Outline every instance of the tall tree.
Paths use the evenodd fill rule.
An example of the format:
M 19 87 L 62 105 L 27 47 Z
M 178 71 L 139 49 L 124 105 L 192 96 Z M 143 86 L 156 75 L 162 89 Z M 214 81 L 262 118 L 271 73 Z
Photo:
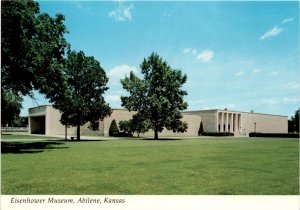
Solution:
M 143 116 L 149 121 L 149 126 L 154 132 L 154 138 L 158 140 L 158 133 L 162 131 L 165 128 L 174 132 L 186 132 L 187 124 L 181 121 L 182 116 L 181 116 L 180 111 L 187 108 L 187 104 L 183 98 L 188 93 L 181 89 L 183 84 L 186 82 L 187 78 L 180 70 L 172 69 L 157 53 L 152 53 L 148 58 L 144 60 L 140 66 L 141 68 L 141 72 L 144 76 L 144 78 L 140 79 L 131 72 L 129 77 L 127 77 L 121 81 L 123 88 L 129 92 L 130 96 L 121 96 L 122 106 L 131 111 L 136 111 Z
M 6 0 L 1 2 L 1 89 L 2 93 L 7 94 L 11 92 L 20 96 L 29 94 L 34 89 L 38 90 L 49 98 L 61 85 L 63 78 L 61 71 L 61 67 L 65 54 L 69 47 L 69 45 L 63 36 L 67 31 L 63 23 L 64 19 L 64 15 L 57 14 L 54 18 L 45 13 L 40 14 L 38 3 L 32 0 L 24 0 L 12 1 Z
M 111 114 L 111 110 L 109 106 L 105 101 L 103 96 L 108 87 L 106 86 L 108 79 L 104 71 L 101 67 L 99 62 L 92 57 L 85 56 L 85 54 L 81 51 L 77 53 L 74 51 L 68 53 L 68 57 L 65 64 L 65 68 L 63 69 L 64 81 L 61 85 L 65 88 L 61 88 L 51 97 L 56 99 L 52 101 L 54 107 L 58 109 L 62 112 L 61 120 L 62 124 L 69 126 L 77 126 L 77 140 L 80 140 L 80 126 L 88 122 L 93 122 L 103 118 Z

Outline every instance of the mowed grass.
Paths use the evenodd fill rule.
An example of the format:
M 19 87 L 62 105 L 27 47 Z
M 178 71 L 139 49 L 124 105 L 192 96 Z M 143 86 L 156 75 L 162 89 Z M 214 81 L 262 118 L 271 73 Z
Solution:
M 297 195 L 299 187 L 299 144 L 298 139 L 256 138 L 200 138 L 198 139 L 164 140 L 157 141 L 151 140 L 121 140 L 69 142 L 49 140 L 29 142 L 16 142 L 6 141 L 2 142 L 2 194 L 69 194 L 74 195 L 87 194 L 166 195 L 173 194 L 198 195 Z
M 5 135 L 1 135 L 1 139 L 2 141 L 11 140 L 24 140 L 45 139 L 45 140 L 48 139 L 48 140 L 53 139 L 59 139 L 56 137 L 51 137 L 39 135 L 34 135 L 18 134 L 20 135 L 12 134 L 3 134 Z

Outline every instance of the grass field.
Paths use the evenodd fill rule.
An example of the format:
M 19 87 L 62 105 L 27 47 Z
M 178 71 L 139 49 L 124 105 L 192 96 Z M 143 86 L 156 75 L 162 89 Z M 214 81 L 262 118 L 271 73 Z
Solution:
M 2 143 L 2 194 L 69 194 L 73 195 L 88 194 L 113 194 L 166 195 L 170 194 L 203 195 L 298 195 L 299 183 L 299 144 L 298 139 L 255 138 L 210 138 L 174 140 L 115 140 L 68 142 L 56 140 L 32 141 L 26 141 L 22 139 L 12 140 L 3 138 Z
M 56 137 L 52 137 L 37 135 L 27 135 L 23 134 L 19 135 L 11 134 L 4 134 L 6 135 L 1 135 L 2 142 L 3 141 L 12 140 L 14 141 L 18 140 L 25 141 L 30 140 L 28 141 L 33 140 L 42 140 L 40 139 L 46 140 L 50 140 L 59 139 Z

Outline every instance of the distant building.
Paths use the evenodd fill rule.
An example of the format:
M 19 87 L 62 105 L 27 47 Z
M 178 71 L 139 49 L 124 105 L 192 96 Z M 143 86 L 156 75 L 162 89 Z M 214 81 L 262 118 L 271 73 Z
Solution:
M 182 112 L 183 120 L 188 123 L 188 130 L 184 133 L 174 133 L 165 129 L 158 135 L 163 136 L 198 136 L 198 131 L 201 121 L 202 121 L 205 132 L 232 132 L 236 136 L 246 136 L 251 132 L 276 133 L 288 133 L 288 118 L 287 116 L 242 112 L 227 110 L 214 109 L 210 110 L 187 111 Z M 57 135 L 64 135 L 66 128 L 59 122 L 61 113 L 51 106 L 40 106 L 40 107 L 29 108 L 29 133 L 34 134 Z M 99 122 L 99 135 L 108 136 L 109 126 L 114 118 L 118 124 L 122 120 L 129 120 L 135 112 L 130 112 L 124 109 L 113 109 L 112 115 Z M 83 135 L 92 132 L 88 127 L 88 123 L 80 128 Z M 67 129 L 68 136 L 76 134 L 76 127 L 71 127 Z M 149 131 L 143 136 L 153 136 L 153 132 Z

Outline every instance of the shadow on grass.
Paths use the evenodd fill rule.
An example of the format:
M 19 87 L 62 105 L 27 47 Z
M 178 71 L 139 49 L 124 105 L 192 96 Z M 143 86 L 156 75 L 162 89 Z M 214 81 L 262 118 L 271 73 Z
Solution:
M 38 153 L 46 151 L 44 150 L 55 149 L 60 149 L 69 148 L 59 146 L 65 144 L 62 142 L 54 141 L 34 142 L 27 142 L 29 143 L 21 142 L 14 142 L 2 141 L 1 144 L 1 153 L 4 154 L 8 154 L 12 153 L 14 154 L 33 153 Z
M 70 142 L 68 143 L 77 142 L 75 143 L 80 142 L 94 142 L 105 141 L 109 141 L 107 140 L 100 140 L 102 139 L 96 140 L 88 139 L 74 140 L 66 140 L 64 139 L 59 141 L 64 142 Z
M 157 139 L 151 138 L 144 138 L 141 140 L 145 140 L 160 141 L 173 141 L 182 140 L 184 139 L 176 138 L 161 138 Z

